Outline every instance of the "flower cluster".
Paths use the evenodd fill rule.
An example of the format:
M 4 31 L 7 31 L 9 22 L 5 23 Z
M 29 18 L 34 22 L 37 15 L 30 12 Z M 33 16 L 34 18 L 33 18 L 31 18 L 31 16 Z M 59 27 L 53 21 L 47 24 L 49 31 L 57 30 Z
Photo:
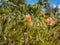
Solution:
M 46 20 L 45 18 L 45 22 L 49 25 L 53 25 L 54 24 L 54 20 L 50 17 L 49 16 Z
M 30 14 L 26 15 L 25 21 L 26 21 L 29 26 L 32 26 L 33 25 Z

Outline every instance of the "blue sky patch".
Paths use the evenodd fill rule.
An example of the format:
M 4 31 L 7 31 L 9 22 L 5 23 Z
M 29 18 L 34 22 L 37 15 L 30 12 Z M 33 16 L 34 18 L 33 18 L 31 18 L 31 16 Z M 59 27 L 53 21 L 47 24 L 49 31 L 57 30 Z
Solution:
M 60 5 L 60 0 L 48 0 L 48 1 L 50 4 L 50 6 L 56 5 Z M 38 3 L 39 0 L 25 0 L 25 3 L 33 5 L 37 3 Z

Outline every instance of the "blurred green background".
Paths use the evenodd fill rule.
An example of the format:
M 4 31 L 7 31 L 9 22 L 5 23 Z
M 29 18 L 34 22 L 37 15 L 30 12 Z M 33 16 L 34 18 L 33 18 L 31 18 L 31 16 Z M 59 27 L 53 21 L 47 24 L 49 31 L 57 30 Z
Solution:
M 59 8 L 57 7 L 56 7 L 52 9 L 50 7 L 50 3 L 49 5 L 48 0 L 42 0 L 44 1 L 41 0 L 37 1 L 39 2 L 33 5 L 29 5 L 25 3 L 24 4 L 24 0 L 11 0 L 7 1 L 5 0 L 0 1 L 3 3 L 0 5 L 0 45 L 60 45 L 60 14 L 58 12 Z M 26 21 L 25 20 L 27 14 L 30 14 L 31 19 L 33 23 L 33 25 L 31 26 L 27 25 Z M 48 23 L 44 20 L 49 18 L 50 17 L 54 22 L 54 24 L 50 25 L 48 24 L 50 23 Z M 48 22 L 52 23 L 49 21 L 48 21 Z

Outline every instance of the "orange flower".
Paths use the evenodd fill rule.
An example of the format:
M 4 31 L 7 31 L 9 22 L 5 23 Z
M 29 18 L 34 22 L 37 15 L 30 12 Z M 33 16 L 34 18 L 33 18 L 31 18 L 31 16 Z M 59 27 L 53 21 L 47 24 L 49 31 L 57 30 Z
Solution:
M 53 25 L 54 24 L 54 20 L 50 17 L 49 17 L 46 19 L 44 20 L 46 21 L 48 25 Z
M 25 20 L 29 26 L 32 26 L 33 24 L 31 20 L 31 16 L 29 14 L 27 15 L 26 16 Z
M 31 21 L 31 17 L 28 13 L 28 15 L 26 15 L 26 20 L 25 18 L 26 22 L 30 22 Z

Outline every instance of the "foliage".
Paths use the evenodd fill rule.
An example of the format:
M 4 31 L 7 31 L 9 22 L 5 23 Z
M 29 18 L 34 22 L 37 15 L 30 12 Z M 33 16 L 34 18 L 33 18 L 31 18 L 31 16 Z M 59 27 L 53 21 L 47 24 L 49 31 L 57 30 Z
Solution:
M 0 7 L 0 45 L 60 45 L 60 20 L 59 22 L 60 18 L 58 18 L 58 15 L 54 15 L 54 13 L 52 12 L 48 12 L 51 14 L 49 16 L 45 14 L 42 14 L 45 12 L 41 13 L 41 5 L 42 4 L 38 3 L 34 5 L 33 6 L 29 5 L 23 3 L 23 0 L 19 0 L 15 1 L 16 0 L 10 0 L 10 3 L 9 1 L 5 2 L 7 1 L 2 1 L 3 5 L 4 6 Z M 32 22 L 33 22 L 33 25 L 31 26 L 28 25 L 25 20 L 27 14 L 30 14 Z M 47 19 L 49 17 L 53 18 L 51 19 L 54 20 L 54 24 L 50 25 L 48 25 L 48 23 L 44 20 Z

